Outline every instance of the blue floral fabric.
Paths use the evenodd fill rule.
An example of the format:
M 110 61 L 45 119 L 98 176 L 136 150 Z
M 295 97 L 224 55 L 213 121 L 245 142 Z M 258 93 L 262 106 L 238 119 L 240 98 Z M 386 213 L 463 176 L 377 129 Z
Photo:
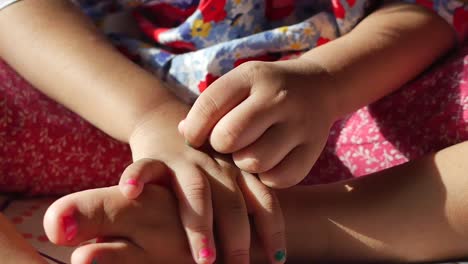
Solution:
M 273 61 L 295 57 L 306 51 L 323 44 L 349 32 L 362 19 L 379 5 L 381 1 L 371 0 L 200 0 L 74 0 L 84 12 L 100 24 L 113 14 L 121 12 L 131 12 L 143 36 L 136 38 L 113 32 L 107 32 L 115 44 L 130 57 L 146 67 L 163 80 L 168 82 L 175 93 L 188 102 L 192 102 L 207 86 L 221 76 L 242 63 L 251 60 Z M 408 2 L 422 5 L 436 12 L 453 26 L 462 41 L 466 36 L 468 31 L 468 5 L 460 0 L 405 0 Z

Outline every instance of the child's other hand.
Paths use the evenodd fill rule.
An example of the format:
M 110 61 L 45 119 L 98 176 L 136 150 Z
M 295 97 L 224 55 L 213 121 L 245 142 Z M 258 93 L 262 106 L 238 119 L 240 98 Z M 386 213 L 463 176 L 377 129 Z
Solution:
M 248 208 L 253 214 L 259 236 L 264 243 L 266 251 L 273 263 L 284 263 L 284 258 L 279 261 L 274 259 L 286 248 L 283 218 L 280 207 L 272 190 L 261 184 L 243 184 L 241 180 L 241 171 L 235 166 L 230 164 L 221 157 L 215 158 L 210 154 L 186 146 L 183 139 L 177 132 L 177 123 L 187 112 L 183 110 L 177 113 L 172 106 L 170 110 L 158 109 L 144 117 L 133 133 L 130 142 L 134 163 L 127 167 L 122 176 L 119 184 L 124 195 L 129 198 L 135 198 L 140 195 L 145 184 L 156 181 L 171 186 L 178 199 L 180 215 L 194 259 L 199 264 L 213 263 L 217 255 L 221 255 L 225 263 L 249 263 L 250 235 L 250 226 L 248 216 Z M 213 234 L 213 218 L 216 222 L 219 247 L 221 254 L 216 254 L 215 242 Z M 162 173 L 166 173 L 174 177 L 156 177 Z M 161 182 L 163 178 L 171 180 L 167 182 Z
M 331 78 L 322 68 L 302 59 L 274 62 L 247 62 L 221 77 L 200 95 L 184 121 L 179 124 L 179 130 L 193 147 L 200 147 L 208 138 L 213 148 L 220 153 L 233 153 L 234 162 L 240 169 L 252 173 L 258 173 L 262 182 L 270 187 L 279 188 L 289 187 L 298 183 L 306 176 L 321 152 L 328 137 L 329 129 L 336 118 L 331 93 Z

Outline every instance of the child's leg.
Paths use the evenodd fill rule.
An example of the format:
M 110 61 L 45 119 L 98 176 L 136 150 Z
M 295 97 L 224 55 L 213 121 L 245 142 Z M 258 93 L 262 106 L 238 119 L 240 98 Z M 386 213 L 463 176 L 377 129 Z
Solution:
M 26 263 L 35 264 L 45 264 L 45 262 L 33 248 L 33 247 L 24 240 L 18 232 L 16 232 L 15 228 L 0 212 L 0 255 L 1 263 L 8 264 Z
M 112 139 L 81 118 L 39 92 L 12 70 L 8 65 L 0 60 L 0 191 L 17 192 L 32 194 L 63 194 L 88 188 L 102 187 L 116 184 L 121 173 L 131 160 L 130 152 L 128 146 Z
M 311 256 L 307 251 L 314 247 L 300 245 L 322 245 L 321 251 L 316 251 L 313 257 L 326 260 L 355 261 L 423 262 L 468 257 L 468 206 L 466 195 L 468 184 L 466 173 L 468 169 L 468 143 L 462 143 L 443 150 L 372 175 L 336 184 L 305 187 L 283 192 L 279 196 L 287 222 L 290 261 L 295 255 L 304 260 Z
M 308 263 L 319 260 L 358 261 L 428 261 L 462 257 L 468 255 L 468 201 L 466 197 L 468 182 L 466 177 L 468 149 L 468 143 L 463 143 L 443 150 L 434 155 L 430 155 L 370 176 L 354 179 L 348 182 L 328 185 L 295 187 L 279 192 L 280 203 L 285 213 L 288 245 L 288 260 L 294 263 Z M 73 194 L 63 198 L 50 207 L 45 219 L 46 231 L 52 241 L 64 245 L 75 245 L 94 237 L 119 237 L 119 239 L 80 247 L 73 254 L 73 264 L 88 264 L 95 258 L 99 264 L 123 263 L 186 263 L 190 256 L 178 217 L 175 202 L 168 192 L 160 187 L 148 185 L 141 197 L 134 201 L 125 200 L 116 187 L 91 190 Z M 262 257 L 261 246 L 254 240 L 255 246 L 252 250 L 253 263 L 267 263 Z M 78 230 L 70 236 L 65 230 Z M 71 229 L 63 223 L 71 224 L 75 227 Z M 144 210 L 150 206 L 153 210 Z M 154 204 L 155 200 L 163 202 Z

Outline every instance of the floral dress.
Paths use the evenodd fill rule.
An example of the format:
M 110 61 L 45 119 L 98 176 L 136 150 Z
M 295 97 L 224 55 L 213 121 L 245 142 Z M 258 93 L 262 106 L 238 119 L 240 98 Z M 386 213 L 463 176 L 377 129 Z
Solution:
M 111 32 L 107 32 L 114 43 L 136 61 L 144 65 L 162 79 L 170 83 L 175 93 L 188 102 L 192 102 L 210 84 L 219 77 L 244 62 L 252 60 L 273 61 L 291 58 L 349 32 L 360 20 L 380 5 L 381 1 L 367 0 L 189 0 L 74 0 L 78 5 L 99 24 L 112 14 L 130 9 L 145 37 L 136 39 Z M 436 12 L 452 25 L 461 40 L 466 37 L 468 24 L 467 5 L 459 0 L 406 0 L 409 2 L 422 5 Z

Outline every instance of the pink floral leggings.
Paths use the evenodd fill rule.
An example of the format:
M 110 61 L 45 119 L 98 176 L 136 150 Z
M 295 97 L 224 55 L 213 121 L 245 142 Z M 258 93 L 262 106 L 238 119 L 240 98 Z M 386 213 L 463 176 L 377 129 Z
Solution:
M 424 73 L 419 77 L 396 92 L 360 110 L 337 122 L 332 129 L 328 142 L 321 156 L 303 183 L 308 184 L 325 183 L 360 176 L 385 169 L 408 161 L 468 139 L 468 44 Z M 130 150 L 128 146 L 109 137 L 76 115 L 37 91 L 6 64 L 0 61 L 0 192 L 17 192 L 29 195 L 54 194 L 63 194 L 84 189 L 113 185 L 117 183 L 120 174 L 131 161 Z

